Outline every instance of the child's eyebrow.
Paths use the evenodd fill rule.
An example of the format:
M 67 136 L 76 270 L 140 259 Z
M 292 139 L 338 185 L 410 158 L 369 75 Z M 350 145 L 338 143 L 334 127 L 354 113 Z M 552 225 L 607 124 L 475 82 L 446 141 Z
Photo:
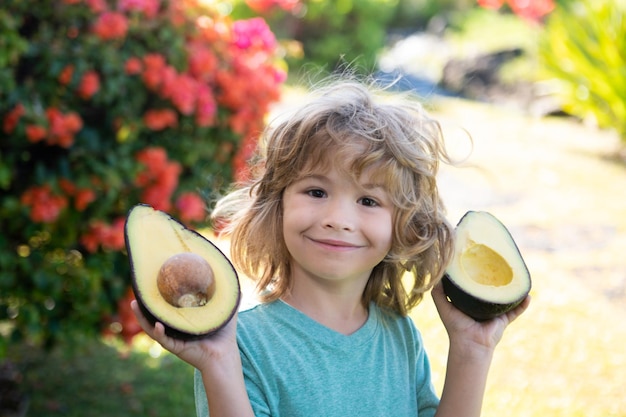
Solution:
M 360 184 L 361 187 L 368 190 L 379 189 L 383 191 L 387 191 L 387 187 L 384 183 L 376 182 L 366 182 L 368 183 L 364 183 Z

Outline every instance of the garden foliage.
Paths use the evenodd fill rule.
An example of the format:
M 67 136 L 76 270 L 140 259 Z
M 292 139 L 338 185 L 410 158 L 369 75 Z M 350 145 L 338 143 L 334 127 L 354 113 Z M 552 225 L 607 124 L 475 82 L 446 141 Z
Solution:
M 0 14 L 0 299 L 0 324 L 9 323 L 14 337 L 25 336 L 47 344 L 64 335 L 99 332 L 106 317 L 115 314 L 121 299 L 128 294 L 130 271 L 124 249 L 123 226 L 128 209 L 141 201 L 170 213 L 192 227 L 204 223 L 206 198 L 236 177 L 245 175 L 244 164 L 254 146 L 270 104 L 277 100 L 284 75 L 279 62 L 275 37 L 262 18 L 231 21 L 199 0 L 6 0 Z
M 582 119 L 593 120 L 601 127 L 615 129 L 626 145 L 626 5 L 625 1 L 599 0 L 578 0 L 560 5 L 549 17 L 541 40 L 539 52 L 542 68 L 558 85 L 558 94 L 563 108 L 566 112 Z

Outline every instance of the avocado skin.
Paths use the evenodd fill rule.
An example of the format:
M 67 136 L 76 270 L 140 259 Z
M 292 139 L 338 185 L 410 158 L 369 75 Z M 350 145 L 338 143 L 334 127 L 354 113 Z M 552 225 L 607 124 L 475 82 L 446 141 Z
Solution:
M 446 273 L 442 279 L 443 290 L 453 305 L 461 311 L 472 318 L 477 321 L 486 321 L 506 313 L 517 307 L 524 299 L 526 295 L 515 302 L 503 304 L 489 302 L 478 298 L 468 294 L 457 286 L 450 278 Z
M 228 324 L 237 311 L 235 307 L 228 316 L 227 320 L 223 321 L 222 324 L 206 332 L 195 334 L 184 332 L 169 326 L 166 320 L 159 318 L 147 308 L 139 290 L 137 284 L 137 278 L 135 274 L 135 270 L 131 253 L 130 239 L 128 232 L 128 221 L 125 225 L 125 231 L 124 235 L 126 250 L 128 254 L 132 278 L 131 283 L 132 288 L 135 298 L 140 309 L 145 318 L 154 326 L 157 321 L 163 324 L 165 333 L 167 336 L 184 341 L 198 340 L 212 335 L 220 330 Z M 221 254 L 221 251 L 212 242 L 196 231 L 191 229 L 186 228 L 182 222 L 168 215 L 170 220 L 178 223 L 189 232 L 196 235 L 203 240 L 217 249 Z M 241 290 L 237 279 L 238 287 L 239 285 L 237 300 L 235 306 L 238 306 L 241 300 Z M 141 203 L 136 205 L 150 207 L 148 204 Z M 128 212 L 130 213 L 133 208 Z
M 162 319 L 157 319 L 151 311 L 149 311 L 139 296 L 137 298 L 137 290 L 133 288 L 135 292 L 137 302 L 140 309 L 145 318 L 154 326 L 157 321 L 163 324 L 166 335 L 175 339 L 186 341 L 198 340 L 209 337 L 220 330 L 228 324 L 236 312 L 236 309 L 232 311 L 227 320 L 217 327 L 208 332 L 200 334 L 192 334 L 175 329 L 171 327 Z M 238 300 L 238 304 L 240 300 Z

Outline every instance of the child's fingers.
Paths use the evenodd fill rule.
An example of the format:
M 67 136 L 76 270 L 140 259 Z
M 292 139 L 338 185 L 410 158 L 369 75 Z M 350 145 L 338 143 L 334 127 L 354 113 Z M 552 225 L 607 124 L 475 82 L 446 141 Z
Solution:
M 160 337 L 161 333 L 165 334 L 163 329 L 159 332 L 157 332 L 157 328 L 160 323 L 156 323 L 156 325 L 152 325 L 145 317 L 140 309 L 138 304 L 136 300 L 132 300 L 130 305 L 133 312 L 143 330 L 151 337 L 156 340 L 158 335 Z M 161 328 L 163 327 L 161 324 Z
M 509 324 L 519 317 L 522 314 L 527 310 L 530 304 L 531 300 L 531 296 L 529 295 L 528 295 L 519 306 L 512 310 L 507 313 L 507 317 L 508 321 Z
M 440 283 L 436 284 L 431 291 L 431 295 L 435 305 L 440 315 L 446 315 L 454 308 L 448 299 L 443 289 L 443 285 Z
M 138 305 L 136 300 L 131 300 L 131 308 L 143 330 L 153 339 L 160 344 L 166 349 L 172 351 L 176 350 L 177 346 L 176 342 L 165 334 L 165 328 L 163 324 L 159 322 L 157 322 L 153 325 L 148 321 L 142 313 Z

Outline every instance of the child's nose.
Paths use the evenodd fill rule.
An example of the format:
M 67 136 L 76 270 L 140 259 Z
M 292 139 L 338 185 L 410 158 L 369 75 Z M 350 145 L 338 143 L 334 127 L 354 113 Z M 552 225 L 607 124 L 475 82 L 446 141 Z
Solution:
M 353 203 L 347 199 L 343 198 L 334 198 L 329 201 L 325 208 L 323 220 L 324 226 L 330 228 L 340 230 L 350 230 L 354 229 L 357 218 Z

